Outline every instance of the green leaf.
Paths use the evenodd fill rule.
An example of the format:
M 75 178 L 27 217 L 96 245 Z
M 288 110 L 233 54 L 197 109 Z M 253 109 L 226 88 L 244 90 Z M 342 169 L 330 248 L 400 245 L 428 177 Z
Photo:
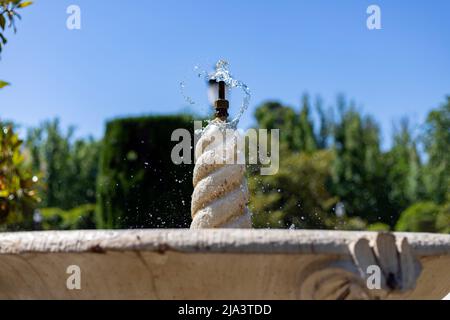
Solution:
M 0 15 L 0 26 L 2 29 L 3 30 L 4 30 L 6 22 L 6 20 L 4 16 L 2 15 Z
M 18 8 L 24 8 L 32 4 L 34 2 L 30 1 L 25 1 L 27 2 L 20 3 L 18 6 Z
M 7 43 L 7 39 L 3 36 L 4 35 L 0 33 L 0 39 L 3 44 L 6 44 Z
M 5 87 L 10 85 L 10 83 L 0 80 L 0 89 L 4 88 Z

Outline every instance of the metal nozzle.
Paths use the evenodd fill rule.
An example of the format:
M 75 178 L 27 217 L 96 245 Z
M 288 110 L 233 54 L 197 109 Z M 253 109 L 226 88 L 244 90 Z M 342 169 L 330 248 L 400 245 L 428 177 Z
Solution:
M 226 120 L 229 114 L 228 113 L 229 103 L 225 96 L 226 86 L 225 82 L 223 81 L 219 81 L 218 84 L 218 100 L 216 100 L 214 104 L 215 108 L 215 117 L 218 118 L 223 121 L 227 121 Z

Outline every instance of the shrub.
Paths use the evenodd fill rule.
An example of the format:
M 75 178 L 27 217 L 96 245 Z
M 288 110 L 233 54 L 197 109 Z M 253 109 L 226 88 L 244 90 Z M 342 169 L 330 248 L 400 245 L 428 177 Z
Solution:
M 169 228 L 190 226 L 190 202 L 193 189 L 191 180 L 193 165 L 175 165 L 171 159 L 171 150 L 178 142 L 171 141 L 172 132 L 179 128 L 186 128 L 193 134 L 193 119 L 188 116 L 150 116 L 147 117 L 119 119 L 108 122 L 100 157 L 100 165 L 97 189 L 97 199 L 98 207 L 97 216 L 98 226 L 102 228 L 120 228 L 161 227 Z
M 378 222 L 379 223 L 370 224 L 367 228 L 368 231 L 390 231 L 390 226 L 384 223 Z
M 253 213 L 253 225 L 257 228 L 284 228 L 293 227 L 298 228 L 327 228 L 327 219 L 331 210 L 337 199 L 331 196 L 326 189 L 326 184 L 330 177 L 330 164 L 333 158 L 333 153 L 326 151 L 320 151 L 309 154 L 305 153 L 296 154 L 282 152 L 280 159 L 280 170 L 276 175 L 260 176 L 256 174 L 249 179 L 250 201 L 250 208 Z
M 88 204 L 66 211 L 59 208 L 45 208 L 38 210 L 42 218 L 41 225 L 42 230 L 65 230 L 88 229 L 96 229 L 95 220 L 95 212 L 96 206 L 93 204 Z
M 396 231 L 423 232 L 437 232 L 436 227 L 436 220 L 439 210 L 440 209 L 438 205 L 432 202 L 421 202 L 414 204 L 405 210 L 401 215 L 396 225 Z
M 438 232 L 445 233 L 450 233 L 450 203 L 446 204 L 447 205 L 442 206 L 437 216 L 436 221 L 436 228 Z
M 345 217 L 337 219 L 337 224 L 334 224 L 334 228 L 337 230 L 344 230 L 357 231 L 366 230 L 367 228 L 367 222 L 361 218 L 359 217 Z M 333 226 L 332 224 L 328 224 L 329 227 Z
M 20 226 L 29 226 L 33 210 L 39 201 L 36 190 L 38 177 L 34 177 L 29 169 L 26 165 L 24 155 L 21 149 L 22 143 L 11 124 L 5 124 L 0 121 L 0 224 L 7 224 L 9 229 L 14 229 Z
M 57 118 L 53 120 L 44 122 L 36 128 L 29 128 L 26 143 L 26 149 L 30 155 L 31 164 L 36 175 L 40 176 L 43 183 L 39 194 L 42 199 L 41 207 L 61 208 L 67 210 L 80 206 L 84 204 L 95 203 L 96 180 L 98 173 L 99 156 L 100 142 L 96 141 L 92 138 L 74 138 L 75 130 L 71 126 L 67 131 L 61 128 L 60 122 Z

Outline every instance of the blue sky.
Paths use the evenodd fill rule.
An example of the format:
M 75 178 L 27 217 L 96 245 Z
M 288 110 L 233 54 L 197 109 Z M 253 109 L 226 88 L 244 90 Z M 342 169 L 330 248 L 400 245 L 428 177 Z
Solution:
M 250 126 L 253 120 L 252 113 L 256 105 L 266 100 L 276 99 L 298 108 L 301 95 L 305 91 L 323 96 L 327 105 L 333 103 L 337 94 L 342 93 L 355 100 L 364 112 L 371 114 L 380 122 L 385 138 L 389 138 L 393 122 L 406 115 L 415 123 L 421 123 L 429 110 L 439 105 L 450 91 L 450 1 L 389 1 L 282 1 L 195 1 L 171 0 L 167 1 L 63 0 L 36 0 L 32 6 L 23 10 L 16 35 L 9 34 L 9 42 L 0 60 L 0 79 L 10 81 L 13 85 L 0 91 L 0 117 L 14 120 L 24 127 L 36 125 L 47 118 L 60 117 L 64 126 L 75 124 L 79 135 L 103 135 L 105 121 L 114 117 L 152 113 L 176 113 L 187 106 L 179 90 L 179 81 L 187 81 L 187 93 L 199 103 L 191 109 L 206 112 L 204 83 L 194 77 L 193 66 L 198 65 L 208 68 L 217 60 L 223 58 L 229 61 L 234 76 L 248 84 L 253 94 L 251 106 L 241 123 L 244 128 Z M 366 9 L 372 3 L 381 7 L 382 29 L 369 31 L 366 26 Z M 71 3 L 81 7 L 81 30 L 67 30 L 66 25 L 66 9 Z M 237 93 L 232 101 L 240 100 Z

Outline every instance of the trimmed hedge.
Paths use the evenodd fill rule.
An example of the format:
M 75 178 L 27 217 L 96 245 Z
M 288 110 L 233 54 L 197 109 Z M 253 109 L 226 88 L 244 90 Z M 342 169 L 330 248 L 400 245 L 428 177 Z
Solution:
M 436 227 L 436 219 L 440 209 L 438 205 L 432 202 L 419 202 L 414 204 L 405 210 L 401 215 L 396 225 L 396 231 L 419 232 L 437 232 Z
M 175 165 L 171 159 L 171 150 L 178 142 L 171 141 L 172 132 L 179 128 L 184 128 L 193 134 L 193 120 L 191 116 L 153 116 L 112 120 L 107 125 L 100 158 L 100 166 L 97 187 L 97 227 L 110 229 L 123 228 L 175 228 L 188 227 L 190 223 L 190 203 L 193 190 L 192 183 L 192 175 L 193 165 Z
M 42 230 L 67 230 L 90 229 L 96 229 L 95 220 L 95 204 L 86 204 L 67 211 L 59 208 L 46 208 L 38 209 L 42 217 L 41 226 Z
M 377 223 L 371 224 L 367 227 L 367 230 L 370 231 L 382 232 L 383 231 L 385 232 L 390 231 L 390 226 L 384 223 L 378 222 Z
M 450 202 L 440 207 L 442 208 L 441 209 L 438 214 L 436 220 L 436 228 L 438 232 L 443 233 L 450 233 Z

